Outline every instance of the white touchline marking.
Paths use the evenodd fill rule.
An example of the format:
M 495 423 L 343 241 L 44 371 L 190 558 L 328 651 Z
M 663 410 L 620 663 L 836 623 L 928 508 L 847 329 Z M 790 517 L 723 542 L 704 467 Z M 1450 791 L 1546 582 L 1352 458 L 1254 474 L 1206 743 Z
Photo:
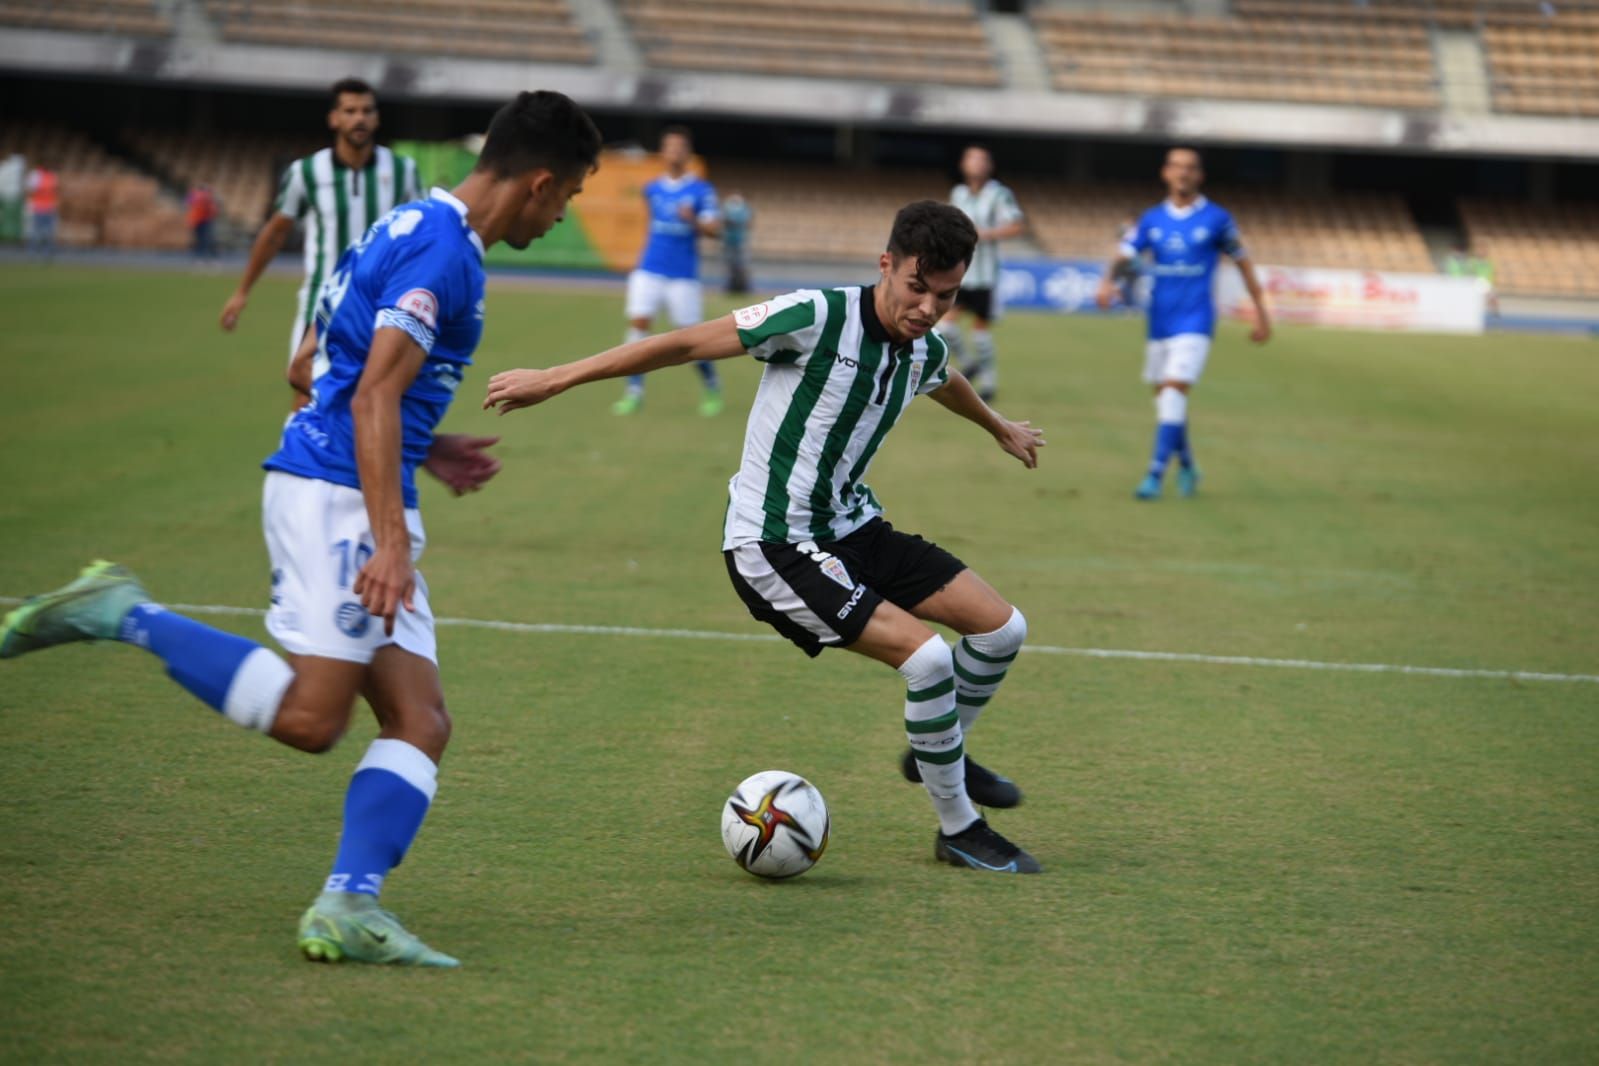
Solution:
M 1045 645 L 1025 645 L 1022 651 L 1034 654 L 1100 659 L 1169 662 L 1378 674 L 1393 674 L 1449 678 L 1599 684 L 1599 675 L 1540 672 L 1516 670 L 1436 667 L 1379 663 L 1355 663 L 1120 649 L 1080 648 Z M 435 625 L 535 634 L 616 636 L 756 643 L 787 643 L 784 637 L 773 634 L 696 630 L 688 629 L 545 623 L 531 623 L 461 618 L 435 618 Z M 224 605 L 164 604 L 168 609 L 182 613 L 224 616 L 265 617 L 265 609 Z M 0 596 L 0 605 L 16 605 L 25 602 L 21 597 Z

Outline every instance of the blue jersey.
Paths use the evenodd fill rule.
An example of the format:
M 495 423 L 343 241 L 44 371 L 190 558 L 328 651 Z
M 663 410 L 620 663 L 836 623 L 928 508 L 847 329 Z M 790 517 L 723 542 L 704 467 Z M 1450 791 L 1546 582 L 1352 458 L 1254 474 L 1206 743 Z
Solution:
M 719 213 L 715 188 L 708 182 L 692 174 L 686 174 L 680 178 L 660 177 L 645 186 L 644 193 L 649 212 L 649 234 L 638 265 L 639 270 L 674 279 L 697 279 L 699 274 L 698 231 L 696 223 L 715 220 Z
M 264 468 L 360 489 L 351 402 L 364 370 L 375 332 L 386 327 L 402 329 L 428 354 L 425 363 L 402 397 L 402 485 L 405 507 L 417 507 L 414 469 L 426 459 L 437 427 L 452 400 L 481 337 L 484 302 L 483 244 L 466 223 L 467 206 L 445 191 L 434 188 L 429 199 L 397 207 L 370 228 L 360 240 L 345 251 L 323 289 L 316 312 L 317 339 L 329 366 L 314 384 L 312 402 L 298 410 L 285 425 L 279 449 L 263 463 Z
M 1186 208 L 1176 208 L 1168 201 L 1149 209 L 1123 237 L 1121 252 L 1132 258 L 1148 252 L 1151 258 L 1146 270 L 1153 280 L 1148 318 L 1148 337 L 1154 341 L 1185 333 L 1213 334 L 1216 316 L 1213 284 L 1220 254 L 1226 254 L 1236 260 L 1246 258 L 1234 220 L 1226 210 L 1202 197 Z

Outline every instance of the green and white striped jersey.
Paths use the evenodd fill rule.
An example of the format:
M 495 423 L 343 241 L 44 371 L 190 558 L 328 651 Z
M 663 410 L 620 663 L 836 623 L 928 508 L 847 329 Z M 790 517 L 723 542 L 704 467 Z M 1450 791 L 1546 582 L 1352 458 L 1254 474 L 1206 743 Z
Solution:
M 997 228 L 1020 220 L 1023 215 L 1012 190 L 991 178 L 975 193 L 964 183 L 953 186 L 949 202 L 968 216 L 979 230 Z M 963 279 L 963 287 L 969 289 L 993 289 L 998 285 L 1000 263 L 998 242 L 987 240 L 979 242 L 975 250 L 972 262 Z
M 949 381 L 948 345 L 934 332 L 912 342 L 893 343 L 874 310 L 872 286 L 798 291 L 733 313 L 740 340 L 751 355 L 766 364 L 748 421 L 740 470 L 729 482 L 730 502 L 724 529 L 724 550 L 751 542 L 796 543 L 834 540 L 850 534 L 883 511 L 863 479 L 883 440 L 915 397 L 936 390 Z
M 294 162 L 283 172 L 274 210 L 304 223 L 305 294 L 310 297 L 301 301 L 303 324 L 310 322 L 320 288 L 344 250 L 361 237 L 371 225 L 396 205 L 421 198 L 417 166 L 413 160 L 397 155 L 385 146 L 377 146 L 366 167 L 355 169 L 340 163 L 331 146 Z

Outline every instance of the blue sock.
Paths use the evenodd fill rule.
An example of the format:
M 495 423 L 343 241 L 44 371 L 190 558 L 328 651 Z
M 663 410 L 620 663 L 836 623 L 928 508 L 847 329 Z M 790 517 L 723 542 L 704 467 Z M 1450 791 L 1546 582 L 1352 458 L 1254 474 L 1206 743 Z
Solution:
M 642 373 L 628 376 L 627 383 L 627 390 L 630 392 L 642 393 L 644 390 L 645 377 Z
M 1181 466 L 1185 469 L 1192 469 L 1194 465 L 1193 457 L 1189 441 L 1187 423 L 1183 423 L 1178 426 L 1178 438 L 1176 452 Z
M 707 360 L 696 361 L 696 366 L 702 378 L 706 388 L 712 390 L 720 390 L 719 381 L 717 371 L 713 363 Z
M 270 729 L 280 700 L 294 677 L 291 667 L 271 651 L 246 638 L 211 627 L 149 602 L 133 607 L 124 618 L 118 640 L 148 649 L 163 661 L 171 678 L 206 704 L 241 725 L 265 732 Z
M 357 768 L 346 794 L 343 833 L 325 890 L 331 892 L 353 892 L 377 896 L 388 873 L 401 862 L 423 822 L 436 789 L 437 765 L 419 749 L 404 741 L 380 738 L 374 741 Z
M 1183 427 L 1178 423 L 1159 423 L 1157 427 L 1154 443 L 1152 459 L 1149 468 L 1149 474 L 1158 478 L 1163 475 L 1173 453 L 1178 449 Z

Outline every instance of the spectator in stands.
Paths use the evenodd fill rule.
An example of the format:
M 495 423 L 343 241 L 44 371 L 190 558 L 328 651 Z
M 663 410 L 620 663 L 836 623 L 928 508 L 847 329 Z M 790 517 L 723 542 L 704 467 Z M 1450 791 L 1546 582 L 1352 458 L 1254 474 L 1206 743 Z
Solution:
M 0 241 L 21 241 L 23 236 L 23 207 L 26 188 L 27 166 L 24 157 L 16 152 L 0 162 Z
M 751 287 L 749 272 L 749 230 L 753 222 L 754 210 L 739 190 L 732 190 L 723 204 L 723 224 L 722 237 L 728 274 L 727 291 L 733 294 L 749 293 Z
M 216 254 L 213 231 L 218 209 L 216 197 L 209 185 L 204 182 L 198 182 L 189 191 L 186 198 L 187 222 L 193 238 L 192 248 L 194 257 L 202 259 L 213 259 Z
M 327 123 L 334 136 L 333 145 L 292 163 L 283 173 L 272 214 L 255 239 L 241 283 L 223 307 L 219 322 L 224 330 L 233 331 L 248 302 L 250 290 L 280 250 L 298 221 L 305 224 L 305 280 L 301 288 L 289 346 L 289 378 L 298 405 L 309 398 L 310 385 L 322 367 L 315 365 L 315 345 L 305 343 L 322 285 L 345 248 L 361 238 L 369 226 L 397 205 L 421 198 L 417 163 L 375 143 L 380 117 L 374 88 L 357 78 L 345 78 L 332 85 Z
M 1456 243 L 1444 262 L 1444 272 L 1450 277 L 1476 278 L 1484 294 L 1487 308 L 1490 314 L 1497 316 L 1499 310 L 1495 285 L 1495 274 L 1491 261 L 1472 253 L 1468 245 L 1462 241 Z
M 993 402 L 997 388 L 997 364 L 991 327 L 998 314 L 998 289 L 1000 274 L 999 241 L 1022 235 L 1025 228 L 1023 215 L 1011 190 L 993 178 L 995 164 L 988 149 L 977 144 L 965 148 L 960 163 L 961 183 L 953 187 L 949 202 L 968 216 L 978 231 L 979 242 L 953 307 L 938 326 L 941 334 L 948 342 L 955 360 L 985 402 Z M 972 321 L 969 349 L 960 327 L 960 313 L 969 311 Z
M 47 162 L 41 162 L 28 174 L 26 186 L 27 196 L 28 238 L 30 247 L 34 253 L 47 257 L 54 255 L 59 211 L 59 177 Z

